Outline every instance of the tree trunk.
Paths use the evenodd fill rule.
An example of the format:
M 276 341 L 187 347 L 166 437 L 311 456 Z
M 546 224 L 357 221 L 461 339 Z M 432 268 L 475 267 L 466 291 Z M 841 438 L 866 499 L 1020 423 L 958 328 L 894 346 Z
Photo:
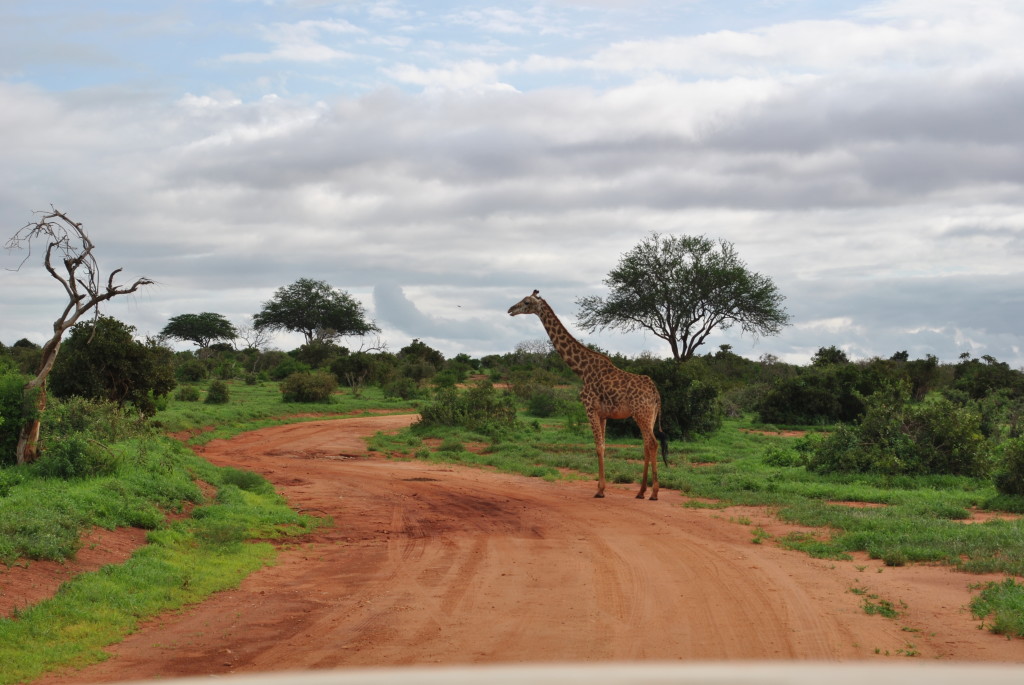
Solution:
M 18 441 L 16 451 L 16 461 L 18 465 L 34 462 L 39 456 L 39 442 L 41 423 L 39 416 L 45 407 L 46 401 L 45 389 L 41 389 L 37 402 L 37 415 L 24 426 Z
M 60 337 L 62 331 L 54 336 L 43 348 L 43 355 L 38 375 L 26 384 L 22 392 L 27 395 L 38 388 L 38 395 L 34 400 L 36 412 L 34 416 L 22 429 L 16 448 L 16 464 L 30 463 L 39 458 L 40 418 L 42 413 L 46 406 L 47 398 L 45 381 L 56 360 L 60 347 Z

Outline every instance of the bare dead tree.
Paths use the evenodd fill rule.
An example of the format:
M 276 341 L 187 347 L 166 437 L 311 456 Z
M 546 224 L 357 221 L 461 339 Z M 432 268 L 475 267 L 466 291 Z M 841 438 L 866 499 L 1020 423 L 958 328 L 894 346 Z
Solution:
M 133 293 L 140 287 L 155 283 L 147 278 L 139 278 L 130 285 L 115 284 L 114 279 L 123 269 L 112 270 L 104 283 L 93 251 L 95 246 L 81 225 L 51 206 L 50 212 L 39 211 L 34 213 L 42 216 L 19 229 L 4 246 L 9 250 L 23 249 L 29 252 L 15 270 L 20 270 L 31 257 L 33 244 L 46 242 L 43 264 L 48 273 L 64 287 L 69 302 L 53 325 L 53 336 L 43 345 L 41 362 L 36 376 L 26 384 L 24 391 L 28 394 L 37 391 L 36 406 L 39 413 L 46 407 L 45 382 L 56 360 L 64 333 L 90 311 L 98 318 L 100 304 L 116 296 Z M 34 461 L 39 455 L 40 420 L 38 414 L 22 428 L 16 450 L 17 464 Z

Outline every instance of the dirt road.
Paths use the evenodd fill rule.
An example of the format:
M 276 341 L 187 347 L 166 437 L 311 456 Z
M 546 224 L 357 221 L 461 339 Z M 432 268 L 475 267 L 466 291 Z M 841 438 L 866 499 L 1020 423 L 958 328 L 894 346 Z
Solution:
M 200 453 L 214 463 L 250 469 L 265 475 L 296 508 L 332 516 L 336 524 L 282 550 L 278 563 L 249 577 L 238 590 L 221 593 L 203 604 L 154 620 L 110 650 L 112 659 L 79 672 L 51 676 L 40 682 L 99 682 L 162 677 L 359 666 L 647 660 L 927 660 L 1024 662 L 1024 640 L 1010 641 L 983 631 L 964 608 L 971 596 L 968 585 L 987 579 L 935 567 L 888 568 L 875 561 L 830 562 L 753 541 L 756 526 L 773 535 L 789 531 L 762 509 L 696 510 L 682 507 L 683 495 L 663 490 L 660 502 L 634 499 L 635 486 L 610 486 L 606 499 L 594 499 L 592 481 L 549 482 L 482 470 L 368 456 L 362 436 L 406 425 L 412 417 L 376 417 L 323 421 L 275 427 L 208 444 Z M 897 620 L 864 613 L 858 587 L 903 609 Z

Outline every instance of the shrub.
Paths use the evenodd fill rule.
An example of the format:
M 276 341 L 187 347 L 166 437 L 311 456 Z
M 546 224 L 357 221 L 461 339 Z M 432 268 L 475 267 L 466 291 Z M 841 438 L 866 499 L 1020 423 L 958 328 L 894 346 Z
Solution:
M 827 437 L 812 443 L 808 467 L 819 472 L 868 472 L 894 475 L 943 474 L 984 476 L 990 469 L 990 445 L 981 433 L 981 417 L 977 412 L 965 407 L 957 407 L 947 399 L 940 398 L 917 404 L 910 403 L 909 384 L 902 383 L 877 392 L 867 399 L 863 420 L 856 426 L 841 425 Z
M 65 479 L 84 478 L 109 475 L 115 472 L 120 462 L 120 457 L 96 440 L 80 432 L 55 439 L 47 440 L 41 455 L 31 466 L 32 471 L 39 476 L 44 477 Z
M 207 404 L 227 404 L 230 400 L 230 395 L 228 387 L 224 381 L 219 380 L 215 380 L 210 383 L 208 388 L 206 397 L 204 401 Z
M 188 402 L 197 402 L 200 398 L 200 391 L 193 385 L 181 385 L 175 394 L 175 399 L 179 401 Z
M 546 418 L 556 414 L 562 404 L 554 388 L 543 386 L 533 386 L 532 391 L 529 396 L 527 402 L 527 409 L 528 413 L 535 417 Z
M 995 484 L 998 491 L 1005 495 L 1024 495 L 1024 438 L 1016 438 L 1007 441 L 1000 446 L 1000 451 L 997 470 L 995 476 Z
M 306 372 L 311 370 L 310 366 L 287 355 L 280 363 L 269 371 L 269 375 L 272 380 L 280 381 L 295 373 Z
M 451 387 L 441 388 L 436 391 L 433 402 L 422 408 L 420 421 L 415 425 L 422 427 L 445 426 L 466 428 L 494 437 L 512 430 L 517 426 L 515 404 L 510 396 L 499 397 L 490 382 L 483 382 L 462 393 Z
M 280 387 L 284 402 L 326 403 L 330 401 L 331 395 L 338 386 L 336 377 L 331 373 L 323 371 L 298 372 L 289 376 L 281 383 Z
M 410 378 L 406 377 L 397 377 L 381 386 L 385 398 L 399 398 L 405 400 L 415 399 L 421 395 L 421 391 L 417 382 Z
M 76 435 L 84 435 L 101 443 L 113 443 L 144 434 L 149 431 L 145 415 L 137 408 L 120 406 L 115 402 L 88 399 L 80 397 L 71 397 L 66 399 L 50 398 L 42 422 L 42 435 L 44 452 L 51 441 L 57 441 Z
M 34 416 L 34 402 L 26 401 L 24 394 L 24 387 L 29 378 L 17 373 L 0 373 L 0 465 L 15 463 L 15 454 L 20 433 L 24 424 Z
M 875 375 L 866 372 L 860 366 L 853 364 L 832 364 L 805 369 L 799 376 L 780 380 L 760 398 L 755 407 L 761 422 L 780 424 L 827 424 L 839 421 L 850 422 L 857 420 L 864 412 L 863 396 L 875 391 Z
M 207 375 L 207 369 L 205 364 L 198 359 L 192 358 L 178 364 L 175 369 L 175 375 L 178 380 L 182 382 L 198 382 L 206 379 Z

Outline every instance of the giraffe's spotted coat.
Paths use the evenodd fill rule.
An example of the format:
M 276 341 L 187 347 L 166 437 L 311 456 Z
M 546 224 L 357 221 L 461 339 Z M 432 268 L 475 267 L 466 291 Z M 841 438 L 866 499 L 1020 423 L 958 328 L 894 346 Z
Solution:
M 510 315 L 535 314 L 540 318 L 554 347 L 567 364 L 583 381 L 580 398 L 585 407 L 594 436 L 599 468 L 597 497 L 603 497 L 605 488 L 604 461 L 606 420 L 633 417 L 643 434 L 645 460 L 641 487 L 637 497 L 642 499 L 646 491 L 648 467 L 652 473 L 652 493 L 650 499 L 656 500 L 658 492 L 657 459 L 657 442 L 654 429 L 661 410 L 661 397 L 653 381 L 648 377 L 627 372 L 616 367 L 607 356 L 585 347 L 570 334 L 537 290 L 507 310 Z

